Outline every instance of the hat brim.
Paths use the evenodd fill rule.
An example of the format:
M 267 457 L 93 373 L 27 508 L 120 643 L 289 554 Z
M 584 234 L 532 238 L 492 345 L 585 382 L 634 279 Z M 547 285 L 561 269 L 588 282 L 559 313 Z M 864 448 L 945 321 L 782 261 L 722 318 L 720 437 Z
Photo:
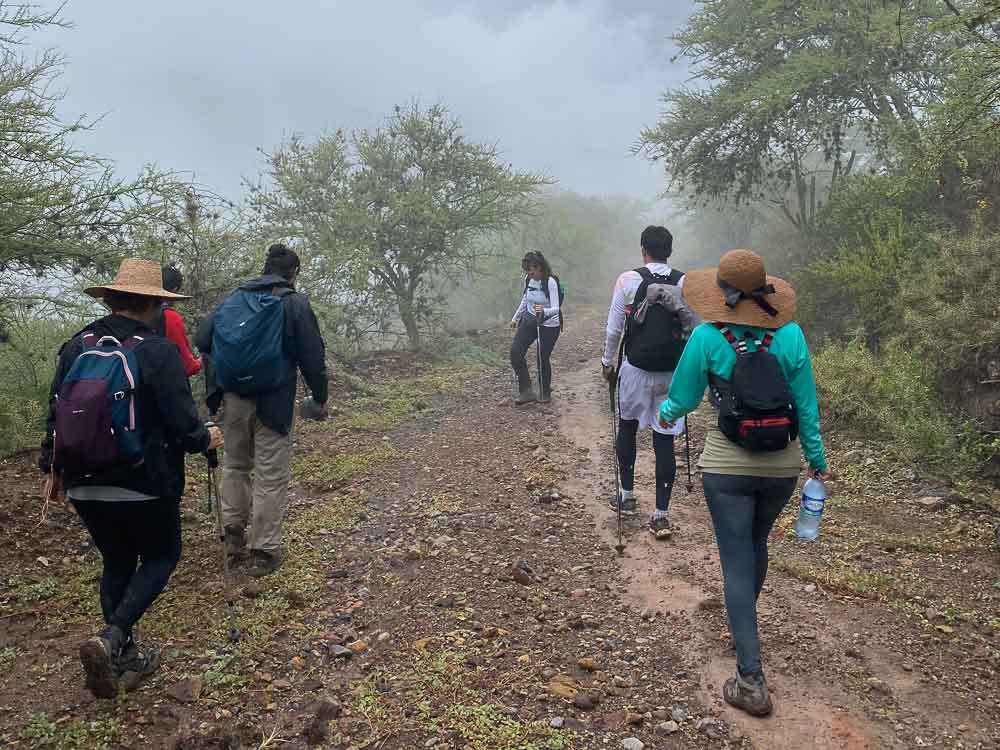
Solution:
M 767 283 L 774 285 L 775 293 L 767 296 L 767 302 L 779 312 L 773 317 L 752 300 L 742 299 L 733 309 L 726 305 L 725 296 L 717 281 L 718 268 L 692 270 L 685 275 L 682 290 L 683 295 L 689 306 L 706 321 L 745 325 L 769 329 L 776 329 L 794 320 L 797 307 L 796 294 L 792 286 L 781 278 L 767 275 Z
M 157 299 L 174 300 L 190 300 L 190 296 L 169 292 L 161 288 L 138 285 L 127 285 L 109 284 L 98 286 L 90 287 L 84 290 L 84 293 L 96 299 L 103 299 L 106 293 L 110 291 L 144 296 Z

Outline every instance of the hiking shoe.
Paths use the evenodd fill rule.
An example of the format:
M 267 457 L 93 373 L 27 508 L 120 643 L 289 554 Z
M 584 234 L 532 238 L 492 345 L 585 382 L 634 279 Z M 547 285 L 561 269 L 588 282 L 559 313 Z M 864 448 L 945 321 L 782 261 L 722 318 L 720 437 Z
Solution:
M 521 391 L 515 400 L 515 405 L 521 405 L 533 402 L 537 400 L 537 398 L 533 390 L 530 387 Z
M 623 514 L 635 514 L 638 509 L 638 502 L 634 495 L 624 497 L 617 495 L 611 498 L 609 502 L 609 506 L 613 511 L 618 512 L 620 503 L 620 509 Z
M 773 709 L 773 705 L 766 684 L 762 676 L 759 681 L 749 681 L 738 675 L 725 681 L 723 692 L 724 699 L 728 704 L 745 711 L 751 715 L 760 717 L 769 715 Z
M 656 539 L 660 540 L 669 539 L 672 535 L 672 527 L 667 517 L 663 516 L 658 517 L 654 515 L 650 517 L 648 526 L 650 533 L 652 533 Z
M 234 525 L 225 526 L 224 533 L 224 545 L 226 554 L 230 565 L 236 567 L 247 561 L 248 556 L 244 528 Z
M 153 674 L 159 667 L 161 663 L 161 655 L 158 649 L 152 648 L 140 648 L 133 640 L 128 645 L 119 658 L 116 665 L 120 685 L 128 692 L 135 690 L 143 680 Z
M 272 552 L 268 552 L 261 550 L 252 550 L 251 553 L 253 564 L 252 568 L 248 571 L 248 575 L 255 578 L 262 578 L 276 571 L 281 565 L 283 561 L 283 555 L 280 551 Z
M 79 654 L 85 675 L 85 685 L 96 698 L 113 699 L 118 694 L 118 680 L 115 665 L 125 641 L 124 632 L 116 626 L 109 626 L 95 636 L 88 639 L 80 645 Z
M 542 392 L 538 397 L 537 401 L 540 403 L 551 403 L 551 392 Z

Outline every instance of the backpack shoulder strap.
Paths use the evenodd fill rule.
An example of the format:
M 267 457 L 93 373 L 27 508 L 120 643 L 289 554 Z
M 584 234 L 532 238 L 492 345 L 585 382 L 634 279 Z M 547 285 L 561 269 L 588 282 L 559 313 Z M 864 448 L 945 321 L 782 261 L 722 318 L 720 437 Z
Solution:
M 728 343 L 738 355 L 748 352 L 747 351 L 745 340 L 738 338 L 725 323 L 716 322 L 712 324 L 720 331 Z
M 645 265 L 632 270 L 640 275 L 642 280 L 635 293 L 633 301 L 633 311 L 637 311 L 643 300 L 645 299 L 647 287 L 655 280 L 655 276 Z
M 677 269 L 673 267 L 668 275 L 668 279 L 667 283 L 676 287 L 685 274 Z
M 641 276 L 642 280 L 648 284 L 650 282 L 654 279 L 654 275 L 646 266 L 642 266 L 634 269 L 633 270 Z

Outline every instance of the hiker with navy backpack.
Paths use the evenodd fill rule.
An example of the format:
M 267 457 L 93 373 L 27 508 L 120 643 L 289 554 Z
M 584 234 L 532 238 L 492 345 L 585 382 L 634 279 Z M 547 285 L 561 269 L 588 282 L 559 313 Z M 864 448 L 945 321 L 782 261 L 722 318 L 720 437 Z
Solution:
M 829 472 L 820 431 L 819 412 L 810 356 L 804 334 L 795 322 L 796 294 L 786 281 L 766 274 L 761 256 L 747 250 L 734 250 L 724 255 L 717 269 L 689 272 L 682 292 L 688 303 L 706 322 L 695 328 L 674 374 L 667 399 L 660 409 L 661 422 L 668 427 L 696 408 L 709 388 L 718 424 L 708 431 L 700 461 L 705 495 L 715 531 L 723 575 L 726 607 L 737 658 L 737 674 L 723 685 L 724 700 L 758 717 L 771 713 L 772 703 L 763 673 L 758 632 L 757 601 L 762 590 L 768 566 L 767 535 L 796 488 L 803 453 L 811 474 L 828 480 Z
M 208 384 L 207 404 L 212 415 L 222 407 L 227 446 L 224 456 L 221 495 L 225 548 L 232 566 L 251 560 L 250 576 L 262 577 L 278 569 L 284 558 L 282 526 L 286 510 L 292 448 L 292 428 L 297 388 L 297 372 L 301 372 L 310 391 L 318 419 L 324 415 L 328 392 L 324 342 L 308 298 L 294 288 L 301 264 L 296 253 L 281 243 L 270 246 L 261 276 L 245 283 L 229 295 L 201 324 L 195 341 L 200 351 L 210 358 L 212 380 Z
M 514 403 L 520 405 L 536 401 L 547 404 L 551 399 L 552 375 L 550 359 L 561 331 L 562 323 L 561 305 L 563 293 L 559 279 L 553 273 L 548 261 L 538 252 L 529 252 L 523 257 L 521 266 L 525 274 L 523 293 L 520 303 L 511 321 L 511 327 L 515 332 L 510 351 L 510 361 L 517 379 L 518 393 Z M 526 356 L 531 344 L 536 342 L 538 389 L 537 395 L 533 390 Z
M 102 300 L 111 313 L 89 325 L 62 346 L 51 391 L 46 433 L 39 466 L 47 476 L 45 499 L 49 503 L 65 493 L 88 530 L 104 561 L 99 596 L 106 627 L 79 646 L 88 689 L 99 698 L 114 698 L 121 682 L 129 690 L 159 666 L 159 652 L 136 646 L 132 628 L 163 591 L 181 554 L 180 500 L 185 485 L 184 454 L 210 451 L 222 446 L 221 432 L 202 423 L 176 346 L 152 331 L 164 300 L 185 298 L 163 289 L 159 262 L 125 259 L 113 283 L 85 290 L 88 295 Z
M 634 472 L 637 453 L 637 434 L 639 429 L 653 429 L 652 441 L 655 457 L 655 509 L 649 519 L 649 530 L 658 539 L 670 538 L 672 530 L 667 516 L 676 474 L 674 437 L 684 431 L 683 420 L 667 428 L 658 423 L 658 408 L 665 399 L 673 371 L 680 358 L 686 339 L 698 321 L 681 297 L 685 275 L 669 265 L 673 242 L 672 234 L 663 226 L 648 226 L 640 236 L 640 249 L 644 265 L 621 274 L 616 281 L 608 316 L 602 361 L 603 375 L 608 382 L 612 409 L 615 405 L 614 395 L 617 388 L 618 421 L 614 448 L 618 464 L 619 485 L 608 505 L 618 513 L 635 513 L 638 507 L 634 486 Z M 617 353 L 618 367 L 613 363 Z

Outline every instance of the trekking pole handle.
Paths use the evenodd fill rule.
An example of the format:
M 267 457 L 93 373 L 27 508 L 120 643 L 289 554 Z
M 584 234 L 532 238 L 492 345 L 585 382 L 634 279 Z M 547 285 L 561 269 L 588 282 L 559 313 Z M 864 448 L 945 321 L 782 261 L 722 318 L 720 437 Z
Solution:
M 218 467 L 219 463 L 217 449 L 205 450 L 204 456 L 205 454 L 209 468 L 214 469 Z M 204 426 L 208 429 L 215 428 L 222 428 L 219 424 L 213 421 L 207 421 Z

